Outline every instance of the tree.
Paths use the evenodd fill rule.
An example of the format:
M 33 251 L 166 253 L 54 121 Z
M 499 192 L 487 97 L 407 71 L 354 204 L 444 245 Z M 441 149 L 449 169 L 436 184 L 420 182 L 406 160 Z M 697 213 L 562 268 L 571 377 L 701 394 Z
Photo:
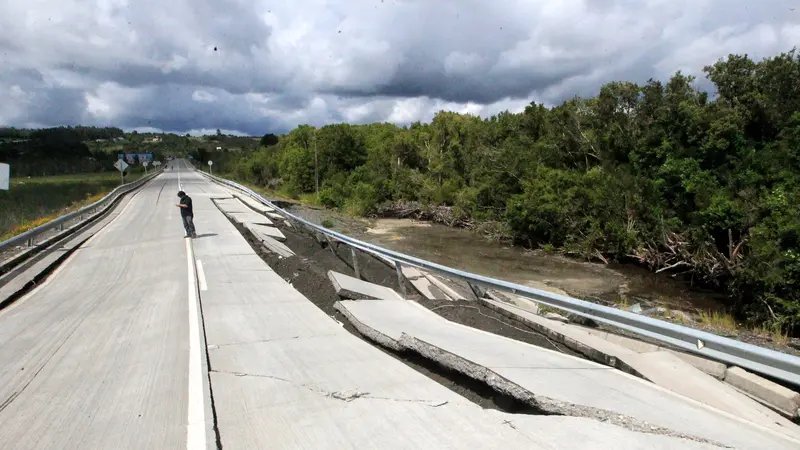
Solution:
M 269 133 L 264 135 L 263 135 L 260 141 L 260 145 L 263 147 L 269 147 L 278 144 L 279 140 L 277 136 L 273 134 Z

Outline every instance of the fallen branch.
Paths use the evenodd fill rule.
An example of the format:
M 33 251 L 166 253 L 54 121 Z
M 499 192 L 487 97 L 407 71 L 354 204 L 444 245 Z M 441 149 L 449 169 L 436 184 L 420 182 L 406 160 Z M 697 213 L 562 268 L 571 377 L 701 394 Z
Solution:
M 659 273 L 673 269 L 680 266 L 688 266 L 692 265 L 685 261 L 680 261 L 676 263 L 662 268 L 655 271 L 657 272 L 654 273 Z

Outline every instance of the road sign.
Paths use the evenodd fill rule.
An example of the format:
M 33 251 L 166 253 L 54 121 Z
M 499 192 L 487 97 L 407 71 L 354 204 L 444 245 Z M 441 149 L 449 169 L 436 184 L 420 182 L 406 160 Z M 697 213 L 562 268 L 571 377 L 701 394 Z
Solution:
M 142 164 L 145 168 L 146 167 L 149 165 L 150 161 L 146 160 L 144 160 L 143 162 L 142 160 Z
M 208 165 L 210 166 L 213 165 L 213 161 L 208 161 Z
M 4 163 L 0 163 L 0 190 L 10 190 L 10 166 Z
M 114 167 L 118 169 L 120 173 L 121 179 L 121 184 L 124 184 L 124 172 L 129 166 L 124 160 L 120 159 L 118 159 L 116 163 L 115 161 Z
M 161 161 L 154 161 L 153 164 L 155 167 L 159 167 L 162 164 Z
M 124 172 L 129 166 L 125 161 L 120 159 L 114 164 L 114 167 L 118 169 L 120 172 Z

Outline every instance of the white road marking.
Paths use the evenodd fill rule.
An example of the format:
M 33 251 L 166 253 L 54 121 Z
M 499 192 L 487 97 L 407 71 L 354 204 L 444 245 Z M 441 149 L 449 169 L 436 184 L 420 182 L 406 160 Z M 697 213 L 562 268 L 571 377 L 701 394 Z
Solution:
M 208 289 L 206 279 L 201 260 L 197 259 L 196 262 L 199 287 L 200 291 L 207 291 Z
M 187 254 L 188 284 L 189 340 L 188 397 L 187 450 L 206 450 L 206 430 L 202 372 L 201 348 L 199 324 L 198 301 L 199 301 L 195 271 L 193 250 L 190 238 L 185 240 Z

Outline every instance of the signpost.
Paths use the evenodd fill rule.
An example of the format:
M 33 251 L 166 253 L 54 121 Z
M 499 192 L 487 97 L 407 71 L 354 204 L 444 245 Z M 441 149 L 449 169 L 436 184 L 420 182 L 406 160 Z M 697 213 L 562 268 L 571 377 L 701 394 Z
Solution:
M 150 161 L 146 160 L 144 160 L 143 162 L 142 160 L 142 164 L 145 169 L 145 175 L 147 175 L 147 166 L 148 166 Z
M 211 176 L 212 174 L 213 176 L 213 171 L 212 167 L 213 165 L 213 161 L 210 161 L 209 159 L 208 163 Z
M 0 190 L 10 190 L 10 166 L 4 163 L 0 163 Z
M 124 172 L 129 166 L 124 160 L 120 159 L 114 164 L 114 167 L 118 169 L 120 171 L 121 177 L 121 184 L 124 184 Z

